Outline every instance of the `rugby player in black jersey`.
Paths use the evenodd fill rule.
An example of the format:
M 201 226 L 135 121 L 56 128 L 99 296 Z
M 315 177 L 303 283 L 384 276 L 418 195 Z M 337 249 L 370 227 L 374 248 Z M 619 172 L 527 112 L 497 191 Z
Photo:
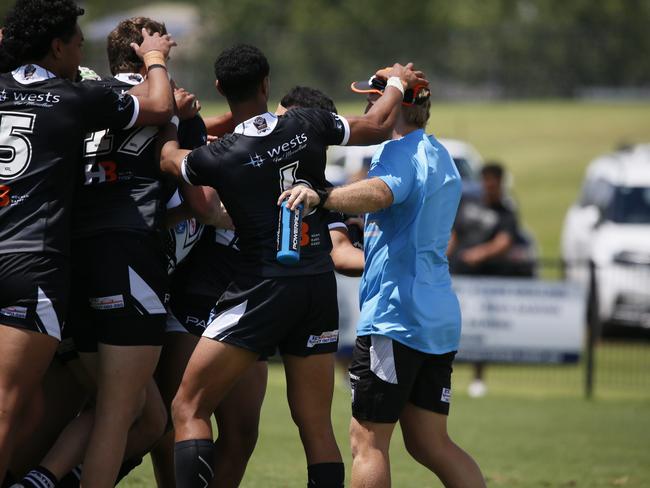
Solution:
M 320 209 L 304 218 L 301 260 L 294 268 L 282 265 L 276 260 L 277 198 L 283 190 L 303 181 L 324 190 L 325 148 L 333 144 L 373 144 L 389 138 L 405 88 L 427 82 L 412 67 L 396 65 L 391 71 L 390 86 L 383 97 L 365 116 L 348 119 L 319 109 L 294 109 L 279 118 L 268 112 L 269 66 L 263 54 L 253 46 L 239 45 L 222 52 L 215 63 L 217 87 L 226 97 L 237 125 L 235 133 L 193 152 L 181 151 L 173 138 L 163 146 L 162 159 L 179 166 L 188 183 L 214 186 L 223 201 L 239 235 L 240 260 L 237 275 L 216 305 L 212 318 L 190 360 L 172 408 L 176 436 L 175 459 L 177 488 L 208 485 L 213 476 L 211 465 L 214 451 L 210 416 L 229 389 L 260 355 L 269 354 L 279 347 L 285 365 L 288 397 L 293 419 L 298 426 L 307 457 L 309 486 L 343 486 L 344 471 L 340 453 L 332 429 L 330 415 L 334 376 L 334 353 L 337 341 L 337 302 L 325 212 Z
M 173 100 L 164 60 L 174 43 L 169 36 L 146 36 L 136 52 L 145 59 L 150 71 L 148 93 L 136 97 L 117 93 L 107 88 L 73 83 L 80 61 L 83 38 L 76 19 L 84 12 L 71 0 L 18 0 L 7 16 L 4 24 L 0 58 L 2 71 L 12 70 L 0 76 L 0 273 L 3 277 L 0 287 L 0 477 L 4 476 L 18 424 L 18 412 L 35 390 L 56 349 L 65 312 L 68 292 L 71 202 L 74 175 L 80 164 L 79 150 L 87 132 L 101 129 L 164 124 L 173 113 Z

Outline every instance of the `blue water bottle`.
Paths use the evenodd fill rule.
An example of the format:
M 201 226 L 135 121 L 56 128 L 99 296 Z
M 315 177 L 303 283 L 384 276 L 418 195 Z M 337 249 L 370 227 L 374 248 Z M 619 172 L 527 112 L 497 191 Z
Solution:
M 298 263 L 300 259 L 300 254 L 301 234 L 303 205 L 299 204 L 295 210 L 290 210 L 287 205 L 286 201 L 281 203 L 277 236 L 277 251 L 276 258 L 279 263 L 286 265 L 294 265 Z

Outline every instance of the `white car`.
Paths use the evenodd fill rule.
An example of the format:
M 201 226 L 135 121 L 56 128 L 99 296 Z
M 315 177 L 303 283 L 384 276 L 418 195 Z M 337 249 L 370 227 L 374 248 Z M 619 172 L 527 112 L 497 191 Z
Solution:
M 598 316 L 606 324 L 650 328 L 650 144 L 641 144 L 596 158 L 588 167 L 580 198 L 567 212 L 562 233 L 561 247 L 567 278 L 579 281 L 589 289 L 594 285 Z
M 328 157 L 326 173 L 327 179 L 334 184 L 341 184 L 353 177 L 367 171 L 373 156 L 378 146 L 332 146 L 328 151 Z M 439 142 L 446 147 L 453 159 L 463 180 L 463 192 L 477 194 L 480 190 L 479 173 L 483 163 L 483 159 L 476 149 L 468 143 L 461 140 L 440 138 Z

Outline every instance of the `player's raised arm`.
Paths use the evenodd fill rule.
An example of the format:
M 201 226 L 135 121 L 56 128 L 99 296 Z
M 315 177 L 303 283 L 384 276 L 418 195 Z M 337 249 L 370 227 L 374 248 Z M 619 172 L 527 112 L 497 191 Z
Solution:
M 135 125 L 141 126 L 154 125 L 164 125 L 172 117 L 174 109 L 174 99 L 166 64 L 166 60 L 171 49 L 176 43 L 170 35 L 166 34 L 162 36 L 158 33 L 151 34 L 143 27 L 143 42 L 139 45 L 134 43 L 131 45 L 135 52 L 143 61 L 147 69 L 148 94 L 133 94 L 138 101 L 139 110 Z
M 350 135 L 347 145 L 368 145 L 377 144 L 391 138 L 393 128 L 396 122 L 400 107 L 406 90 L 412 90 L 417 87 L 425 87 L 429 84 L 422 72 L 413 70 L 413 63 L 408 63 L 405 67 L 397 63 L 391 68 L 379 70 L 375 76 L 386 79 L 386 86 L 381 96 L 363 116 L 345 116 L 350 128 Z

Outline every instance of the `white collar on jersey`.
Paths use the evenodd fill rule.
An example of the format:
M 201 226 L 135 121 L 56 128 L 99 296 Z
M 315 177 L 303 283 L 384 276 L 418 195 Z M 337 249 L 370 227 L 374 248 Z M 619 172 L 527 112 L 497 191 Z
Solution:
M 262 137 L 266 136 L 272 132 L 277 124 L 278 118 L 276 115 L 269 112 L 255 116 L 243 122 L 236 126 L 234 133 L 255 137 Z
M 137 73 L 119 73 L 114 76 L 114 78 L 120 81 L 134 86 L 139 84 L 143 82 L 144 78 L 141 74 Z
M 44 81 L 52 78 L 56 78 L 56 75 L 41 66 L 33 64 L 27 64 L 20 67 L 11 72 L 14 78 L 18 83 L 25 85 Z

